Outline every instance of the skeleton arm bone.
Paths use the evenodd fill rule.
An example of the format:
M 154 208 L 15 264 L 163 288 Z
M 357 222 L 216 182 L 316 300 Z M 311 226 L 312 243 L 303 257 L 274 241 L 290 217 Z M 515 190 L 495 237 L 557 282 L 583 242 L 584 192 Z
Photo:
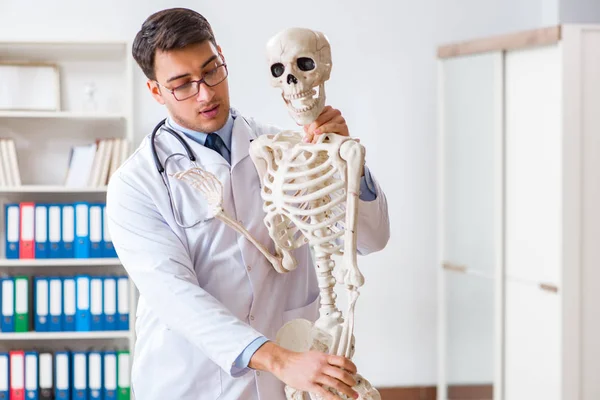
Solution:
M 223 222 L 245 237 L 249 241 L 263 254 L 272 265 L 277 272 L 282 273 L 287 271 L 282 264 L 282 258 L 273 255 L 247 231 L 247 229 L 242 225 L 228 216 L 225 212 L 221 210 L 215 217 Z
M 199 168 L 193 168 L 188 170 L 175 173 L 173 177 L 186 182 L 199 191 L 204 197 L 212 208 L 212 212 L 215 218 L 220 220 L 242 235 L 258 249 L 272 265 L 277 272 L 287 272 L 285 266 L 290 267 L 291 263 L 295 264 L 293 257 L 291 262 L 285 253 L 283 258 L 272 255 L 267 248 L 260 243 L 249 233 L 247 229 L 227 215 L 222 207 L 222 185 L 215 176 Z
M 352 345 L 354 325 L 354 310 L 358 295 L 357 288 L 364 284 L 364 278 L 358 268 L 357 259 L 357 225 L 358 203 L 360 181 L 364 160 L 364 147 L 357 142 L 352 140 L 348 140 L 341 145 L 339 155 L 346 163 L 347 195 L 346 222 L 346 227 L 344 241 L 345 248 L 342 263 L 342 268 L 338 268 L 334 273 L 338 282 L 344 283 L 350 294 L 350 301 L 340 340 L 339 354 L 349 357 L 352 352 Z
M 377 195 L 376 199 L 372 201 L 362 201 L 358 198 L 354 199 L 356 203 L 360 204 L 356 215 L 357 225 L 353 230 L 357 233 L 355 247 L 360 255 L 365 255 L 382 250 L 388 243 L 390 236 L 390 226 L 387 199 L 384 192 L 378 183 L 376 178 L 371 174 Z M 329 148 L 324 140 L 327 134 L 323 134 L 319 136 L 321 141 L 314 144 L 303 144 L 296 147 L 300 148 L 305 146 L 313 151 L 327 151 Z M 363 147 L 362 156 L 362 160 L 359 166 L 360 170 L 359 177 L 356 189 L 357 195 L 360 190 L 360 178 L 363 174 L 363 168 L 365 156 Z M 351 204 L 347 203 L 347 209 L 351 209 Z M 347 224 L 346 229 L 352 229 Z M 339 155 L 343 157 L 341 150 Z M 343 146 L 348 146 L 346 142 Z
M 344 244 L 345 248 L 344 253 L 344 268 L 336 269 L 339 274 L 336 278 L 338 282 L 357 287 L 363 286 L 364 278 L 358 269 L 357 258 L 357 225 L 358 203 L 359 191 L 365 152 L 364 147 L 357 142 L 352 140 L 347 140 L 342 145 L 340 149 L 340 157 L 346 162 L 347 186 L 347 200 Z

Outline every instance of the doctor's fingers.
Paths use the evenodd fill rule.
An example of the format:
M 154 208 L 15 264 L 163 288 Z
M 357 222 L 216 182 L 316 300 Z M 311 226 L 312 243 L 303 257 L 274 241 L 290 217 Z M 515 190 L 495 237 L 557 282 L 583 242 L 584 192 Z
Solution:
M 316 130 L 314 132 L 315 137 L 324 133 L 330 133 L 337 134 L 343 136 L 349 136 L 348 126 L 343 122 L 339 122 L 333 121 L 325 124 L 321 126 Z
M 327 360 L 328 364 L 339 367 L 347 371 L 352 374 L 355 374 L 357 371 L 357 367 L 352 361 L 347 358 L 342 356 L 332 355 L 328 355 Z
M 336 118 L 341 117 L 341 111 L 335 109 L 330 106 L 325 106 L 322 111 L 320 115 L 312 123 L 308 125 L 309 130 L 313 131 L 318 128 L 325 123 L 330 121 Z
M 310 393 L 316 394 L 320 396 L 319 398 L 326 400 L 341 400 L 341 397 L 340 397 L 329 391 L 325 389 L 320 385 L 316 384 L 310 388 Z
M 323 369 L 323 373 L 342 382 L 347 385 L 351 387 L 356 386 L 356 381 L 350 373 L 337 367 L 332 366 L 328 366 Z
M 303 142 L 308 143 L 312 143 L 315 136 L 313 132 L 309 130 L 307 126 L 304 126 L 305 136 L 304 134 Z
M 325 387 L 334 389 L 340 393 L 345 395 L 351 398 L 358 398 L 358 393 L 353 390 L 350 386 L 344 383 L 339 380 L 327 375 L 322 375 L 318 380 L 317 378 L 317 383 L 321 384 Z M 338 396 L 333 396 L 332 399 L 338 399 Z

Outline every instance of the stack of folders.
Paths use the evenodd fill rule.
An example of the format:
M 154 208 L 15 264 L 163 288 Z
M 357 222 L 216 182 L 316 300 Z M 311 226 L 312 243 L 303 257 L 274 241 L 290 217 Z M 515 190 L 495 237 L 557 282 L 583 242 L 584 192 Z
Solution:
M 7 186 L 20 186 L 21 184 L 20 172 L 17 160 L 16 148 L 14 139 L 0 138 L 0 187 Z
M 105 203 L 91 203 L 83 202 L 60 204 L 40 204 L 31 202 L 5 204 L 6 236 L 6 259 L 68 258 L 117 258 L 112 242 L 105 215 Z
M 72 147 L 69 162 L 68 169 L 65 180 L 65 186 L 70 187 L 97 187 L 107 185 L 112 175 L 125 160 L 128 155 L 128 142 L 124 139 L 112 138 L 114 139 L 103 139 L 88 145 L 78 146 Z
M 61 351 L 51 352 L 16 350 L 7 352 L 0 352 L 0 399 L 21 400 L 45 400 L 49 399 L 64 400 L 130 400 L 130 354 L 128 350 Z
M 38 332 L 91 331 L 120 331 L 129 330 L 130 309 L 129 296 L 129 281 L 127 276 L 99 276 L 78 275 L 61 277 L 35 277 L 31 278 L 26 276 L 0 277 L 0 343 L 4 332 L 25 332 L 34 331 Z

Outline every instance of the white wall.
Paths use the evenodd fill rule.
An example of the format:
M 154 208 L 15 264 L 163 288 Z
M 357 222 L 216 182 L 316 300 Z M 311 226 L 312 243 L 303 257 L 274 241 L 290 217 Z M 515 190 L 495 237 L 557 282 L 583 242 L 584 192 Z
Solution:
M 555 7 L 547 0 L 391 0 L 366 3 L 360 0 L 307 1 L 290 3 L 272 0 L 239 1 L 227 0 L 199 2 L 158 0 L 146 1 L 107 0 L 92 2 L 74 0 L 36 1 L 28 0 L 0 0 L 0 40 L 132 39 L 144 19 L 158 9 L 175 6 L 192 7 L 204 14 L 211 22 L 230 65 L 232 105 L 263 120 L 294 128 L 275 90 L 268 86 L 268 71 L 264 58 L 264 45 L 269 37 L 284 27 L 299 25 L 325 31 L 332 43 L 334 66 L 331 80 L 327 88 L 328 102 L 343 111 L 353 135 L 361 138 L 367 149 L 367 163 L 386 191 L 390 207 L 392 238 L 386 250 L 362 260 L 366 283 L 357 306 L 357 363 L 362 373 L 378 386 L 434 384 L 436 375 L 436 158 L 436 91 L 435 47 L 441 43 L 539 26 L 555 20 Z M 165 112 L 147 95 L 142 74 L 136 71 L 136 134 L 139 139 L 148 132 Z
M 559 13 L 561 23 L 598 23 L 600 20 L 600 2 L 596 0 L 560 0 Z
M 435 14 L 438 38 L 439 42 L 443 43 L 493 35 L 554 25 L 558 23 L 559 0 L 437 0 L 438 6 Z

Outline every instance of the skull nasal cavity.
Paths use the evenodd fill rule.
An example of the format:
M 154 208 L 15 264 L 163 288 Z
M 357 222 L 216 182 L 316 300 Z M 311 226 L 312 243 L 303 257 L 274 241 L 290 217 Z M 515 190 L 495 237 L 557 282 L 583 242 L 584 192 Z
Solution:
M 297 84 L 298 82 L 297 78 L 294 75 L 290 74 L 289 74 L 287 78 L 287 83 L 290 84 Z

